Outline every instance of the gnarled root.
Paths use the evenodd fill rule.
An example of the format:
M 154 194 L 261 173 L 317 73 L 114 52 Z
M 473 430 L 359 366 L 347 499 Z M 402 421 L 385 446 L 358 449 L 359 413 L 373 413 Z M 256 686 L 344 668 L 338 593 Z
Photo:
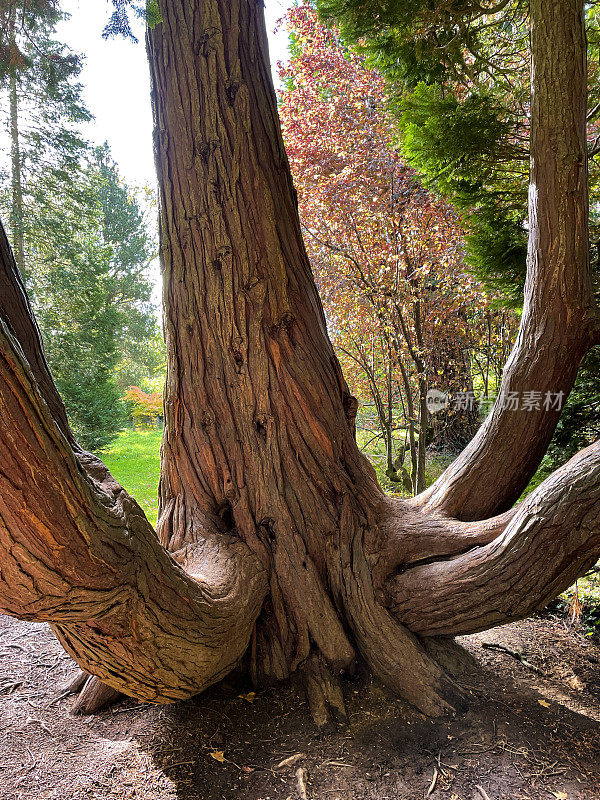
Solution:
M 335 722 L 343 722 L 346 718 L 346 710 L 340 683 L 337 677 L 332 673 L 323 657 L 319 654 L 311 654 L 302 669 L 305 680 L 310 712 L 313 719 L 319 728 L 323 728 L 332 716 Z
M 97 678 L 93 676 L 87 675 L 82 688 L 72 708 L 72 713 L 78 715 L 89 715 L 97 713 L 112 705 L 125 696 L 122 693 L 103 683 Z M 80 673 L 85 677 L 87 673 Z

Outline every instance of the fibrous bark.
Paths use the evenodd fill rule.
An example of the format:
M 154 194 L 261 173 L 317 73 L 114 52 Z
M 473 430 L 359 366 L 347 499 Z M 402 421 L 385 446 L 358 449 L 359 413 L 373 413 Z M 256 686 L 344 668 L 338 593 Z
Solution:
M 222 677 L 243 659 L 257 683 L 285 678 L 301 668 L 321 719 L 326 706 L 341 709 L 337 677 L 360 662 L 394 691 L 430 715 L 458 705 L 464 696 L 452 675 L 465 661 L 458 647 L 437 637 L 474 630 L 526 615 L 566 585 L 598 555 L 598 454 L 592 447 L 555 474 L 522 505 L 506 512 L 539 459 L 558 414 L 497 410 L 465 454 L 425 497 L 399 502 L 385 497 L 354 439 L 355 407 L 327 336 L 325 320 L 301 238 L 295 198 L 278 123 L 261 8 L 252 0 L 159 0 L 162 22 L 149 35 L 161 208 L 160 224 L 168 363 L 158 537 L 135 502 L 96 459 L 77 447 L 47 368 L 37 330 L 5 239 L 0 237 L 0 611 L 24 618 L 47 620 L 81 667 L 111 688 L 144 699 L 165 703 L 194 694 Z M 585 88 L 583 5 L 577 0 L 532 0 L 534 80 L 531 215 L 532 224 L 526 306 L 519 338 L 505 375 L 505 389 L 570 390 L 578 360 L 596 336 L 586 254 L 587 190 L 584 150 Z M 567 79 L 570 95 L 550 88 Z M 553 95 L 552 116 L 539 107 Z
M 0 323 L 0 603 L 3 612 L 25 619 L 50 621 L 60 641 L 84 669 L 100 678 L 109 686 L 140 697 L 166 703 L 195 693 L 231 670 L 245 650 L 266 589 L 265 572 L 251 552 L 238 541 L 208 539 L 196 548 L 185 548 L 170 557 L 158 542 L 141 509 L 114 480 L 100 461 L 71 444 L 68 424 L 45 363 L 38 332 L 31 315 L 2 231 L 0 244 L 3 317 Z

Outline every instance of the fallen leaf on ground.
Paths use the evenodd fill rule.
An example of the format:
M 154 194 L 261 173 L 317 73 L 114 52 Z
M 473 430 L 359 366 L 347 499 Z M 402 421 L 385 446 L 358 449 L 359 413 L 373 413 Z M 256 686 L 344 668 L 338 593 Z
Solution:
M 224 751 L 213 751 L 208 754 L 213 758 L 213 759 L 221 763 L 225 762 Z

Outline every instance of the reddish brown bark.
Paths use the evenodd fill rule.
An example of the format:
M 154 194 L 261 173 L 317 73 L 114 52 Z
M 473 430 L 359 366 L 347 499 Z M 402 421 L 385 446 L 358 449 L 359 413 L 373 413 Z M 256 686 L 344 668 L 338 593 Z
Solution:
M 201 547 L 176 552 L 173 559 L 160 546 L 141 509 L 110 476 L 102 463 L 77 448 L 75 452 L 61 427 L 66 422 L 44 361 L 37 330 L 31 318 L 3 233 L 0 229 L 0 284 L 2 288 L 3 318 L 0 322 L 0 606 L 3 612 L 26 619 L 51 621 L 60 640 L 81 666 L 111 686 L 143 698 L 164 702 L 192 695 L 230 671 L 246 648 L 267 587 L 263 568 L 240 542 L 207 540 Z
M 0 610 L 27 619 L 46 619 L 84 669 L 112 688 L 161 703 L 195 694 L 227 673 L 248 650 L 249 671 L 258 682 L 281 679 L 301 668 L 320 717 L 327 704 L 341 710 L 335 676 L 359 659 L 387 686 L 431 715 L 456 704 L 462 694 L 447 670 L 459 662 L 457 648 L 426 636 L 471 630 L 526 614 L 571 580 L 597 553 L 598 465 L 595 447 L 558 472 L 519 509 L 475 523 L 460 521 L 506 507 L 536 460 L 505 445 L 507 434 L 537 453 L 552 426 L 552 416 L 497 413 L 487 431 L 423 501 L 397 503 L 385 497 L 354 440 L 354 405 L 335 359 L 304 248 L 270 80 L 263 16 L 255 0 L 160 0 L 163 21 L 149 36 L 153 80 L 167 342 L 169 355 L 158 539 L 139 508 L 98 461 L 74 444 L 6 243 L 0 237 Z M 505 379 L 512 388 L 542 378 L 554 392 L 573 379 L 575 361 L 592 339 L 587 255 L 578 238 L 587 227 L 585 164 L 580 162 L 581 107 L 570 113 L 565 92 L 560 92 L 553 121 L 538 108 L 553 82 L 573 74 L 568 91 L 582 91 L 582 3 L 562 0 L 558 17 L 548 0 L 533 0 L 534 42 L 535 86 L 534 119 L 541 130 L 533 142 L 532 238 L 525 321 Z M 547 44 L 561 68 L 549 64 L 536 31 L 542 19 Z M 536 155 L 550 144 L 556 148 L 542 165 Z M 97 684 L 87 685 L 88 703 L 98 699 Z M 516 477 L 508 477 L 504 454 L 514 462 Z M 565 367 L 567 347 L 575 354 Z

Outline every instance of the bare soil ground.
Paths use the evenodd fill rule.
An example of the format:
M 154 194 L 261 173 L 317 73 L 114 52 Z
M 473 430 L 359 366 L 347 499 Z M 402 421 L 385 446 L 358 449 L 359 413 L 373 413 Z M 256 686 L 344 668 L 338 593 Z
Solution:
M 466 678 L 472 699 L 468 712 L 430 721 L 362 680 L 345 686 L 348 723 L 320 735 L 309 716 L 301 690 L 286 685 L 255 694 L 231 681 L 189 702 L 161 708 L 128 701 L 90 719 L 71 716 L 72 698 L 60 698 L 62 688 L 77 670 L 45 625 L 23 623 L 0 616 L 0 800 L 122 800 L 175 800 L 298 800 L 303 794 L 297 771 L 305 779 L 307 800 L 600 800 L 600 648 L 555 617 L 536 618 L 462 640 L 482 665 Z M 505 652 L 483 647 L 483 643 L 497 643 L 523 654 L 528 666 Z

